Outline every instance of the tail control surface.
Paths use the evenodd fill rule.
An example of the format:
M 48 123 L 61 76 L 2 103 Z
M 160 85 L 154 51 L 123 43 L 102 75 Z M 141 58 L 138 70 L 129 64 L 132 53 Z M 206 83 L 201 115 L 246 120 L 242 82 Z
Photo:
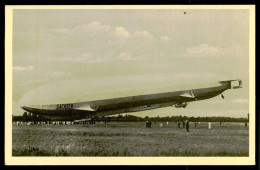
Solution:
M 238 79 L 236 80 L 232 80 L 222 81 L 218 81 L 222 84 L 224 84 L 228 83 L 230 87 L 230 89 L 233 89 L 242 88 L 242 80 Z

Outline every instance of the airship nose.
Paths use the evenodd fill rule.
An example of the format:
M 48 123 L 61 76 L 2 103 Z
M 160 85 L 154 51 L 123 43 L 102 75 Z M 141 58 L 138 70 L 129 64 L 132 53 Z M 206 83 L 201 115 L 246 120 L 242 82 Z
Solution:
M 22 106 L 20 107 L 26 111 L 31 112 L 33 109 L 27 106 Z
M 21 108 L 27 111 L 28 111 L 26 106 L 21 106 Z

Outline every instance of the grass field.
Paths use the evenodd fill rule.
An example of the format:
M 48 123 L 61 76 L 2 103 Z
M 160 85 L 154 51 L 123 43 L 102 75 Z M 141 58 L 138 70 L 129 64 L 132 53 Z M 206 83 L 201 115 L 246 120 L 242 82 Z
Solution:
M 145 128 L 145 122 L 109 122 L 108 124 L 84 125 L 33 125 L 29 126 L 25 125 L 13 125 L 12 140 L 12 152 L 13 156 L 249 156 L 249 135 L 248 128 L 241 123 L 222 123 L 222 126 L 218 123 L 212 123 L 212 129 L 207 129 L 208 123 L 201 123 L 195 128 L 193 123 L 190 123 L 190 133 L 183 129 L 178 129 L 177 124 L 170 122 L 167 126 L 165 122 L 161 128 L 159 125 L 161 123 L 153 124 L 151 129 Z

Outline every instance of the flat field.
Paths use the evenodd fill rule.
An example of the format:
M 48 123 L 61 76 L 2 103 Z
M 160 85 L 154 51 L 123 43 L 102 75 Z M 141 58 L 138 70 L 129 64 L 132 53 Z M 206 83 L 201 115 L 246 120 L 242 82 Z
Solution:
M 12 152 L 13 156 L 249 156 L 249 134 L 248 127 L 245 127 L 243 123 L 222 123 L 222 126 L 218 123 L 211 123 L 212 129 L 208 129 L 208 123 L 200 123 L 195 129 L 194 123 L 190 122 L 190 133 L 183 129 L 179 129 L 174 122 L 169 122 L 168 125 L 164 122 L 162 127 L 160 127 L 161 122 L 153 123 L 151 128 L 145 128 L 145 122 L 110 122 L 105 125 L 98 123 L 94 125 L 13 125 L 12 134 Z

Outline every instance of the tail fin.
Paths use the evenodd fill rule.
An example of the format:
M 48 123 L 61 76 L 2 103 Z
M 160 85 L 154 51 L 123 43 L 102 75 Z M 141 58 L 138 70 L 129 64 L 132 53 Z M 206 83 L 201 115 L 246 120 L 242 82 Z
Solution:
M 228 88 L 233 89 L 242 88 L 242 80 L 238 79 L 234 80 L 230 80 L 222 81 L 218 81 L 222 84 L 224 84 L 228 83 L 230 87 Z

